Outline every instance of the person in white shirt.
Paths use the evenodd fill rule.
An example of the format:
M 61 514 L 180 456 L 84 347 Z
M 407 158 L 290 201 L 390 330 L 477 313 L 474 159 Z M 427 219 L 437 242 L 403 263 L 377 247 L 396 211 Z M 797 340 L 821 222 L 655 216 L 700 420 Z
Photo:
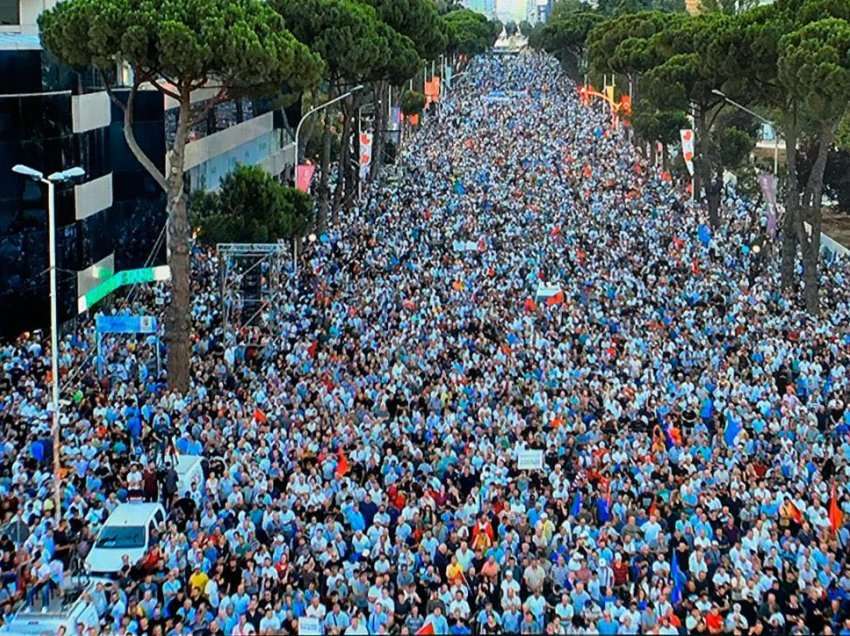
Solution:
M 321 621 L 323 621 L 327 612 L 325 605 L 321 603 L 319 596 L 315 595 L 305 611 L 306 616 L 310 617 L 317 618 Z
M 461 618 L 465 621 L 468 619 L 470 612 L 470 608 L 462 593 L 459 591 L 455 593 L 455 597 L 449 605 L 447 613 L 452 616 L 459 614 Z

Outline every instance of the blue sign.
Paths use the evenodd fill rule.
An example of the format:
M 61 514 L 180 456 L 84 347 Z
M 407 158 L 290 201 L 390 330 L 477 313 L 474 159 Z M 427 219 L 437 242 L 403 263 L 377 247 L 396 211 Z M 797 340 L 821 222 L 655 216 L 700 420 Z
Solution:
M 117 315 L 115 316 L 96 316 L 96 331 L 99 333 L 157 333 L 157 319 L 152 316 Z
M 157 318 L 150 316 L 116 315 L 112 316 L 102 315 L 96 317 L 97 370 L 99 375 L 103 375 L 104 358 L 102 348 L 102 334 L 114 333 L 119 334 L 157 334 L 158 328 Z M 159 338 L 157 337 L 156 347 L 157 369 L 157 375 L 159 375 L 160 361 L 160 351 Z

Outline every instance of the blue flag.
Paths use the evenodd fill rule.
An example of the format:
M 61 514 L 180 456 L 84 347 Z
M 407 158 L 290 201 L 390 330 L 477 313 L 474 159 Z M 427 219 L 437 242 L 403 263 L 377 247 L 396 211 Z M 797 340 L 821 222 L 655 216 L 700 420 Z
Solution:
M 709 226 L 701 223 L 698 227 L 698 238 L 704 247 L 707 247 L 710 243 L 712 236 Z
M 727 446 L 733 446 L 737 435 L 741 432 L 742 428 L 740 421 L 728 415 L 726 416 L 726 425 L 724 431 L 724 440 Z
M 581 491 L 578 491 L 575 496 L 572 503 L 570 511 L 571 516 L 576 517 L 580 514 L 582 506 L 582 498 Z
M 682 599 L 683 589 L 683 585 L 687 578 L 679 566 L 677 554 L 675 550 L 673 552 L 671 566 L 671 574 L 673 582 L 673 588 L 671 596 L 671 601 L 674 606 L 679 604 Z

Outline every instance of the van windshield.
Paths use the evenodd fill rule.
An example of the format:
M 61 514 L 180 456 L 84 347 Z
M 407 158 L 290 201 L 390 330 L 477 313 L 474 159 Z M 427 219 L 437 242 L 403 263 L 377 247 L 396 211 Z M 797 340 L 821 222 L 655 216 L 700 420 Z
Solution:
M 143 526 L 105 526 L 98 540 L 95 547 L 111 549 L 143 548 L 145 545 L 145 530 Z

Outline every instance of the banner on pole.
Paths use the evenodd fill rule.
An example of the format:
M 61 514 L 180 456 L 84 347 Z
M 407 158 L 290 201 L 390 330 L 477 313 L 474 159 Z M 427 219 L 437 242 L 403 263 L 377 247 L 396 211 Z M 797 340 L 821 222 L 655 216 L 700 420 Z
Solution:
M 95 318 L 97 355 L 96 366 L 99 377 L 103 375 L 104 361 L 102 338 L 102 334 L 153 334 L 156 339 L 156 354 L 157 376 L 160 370 L 160 345 L 158 333 L 158 322 L 156 317 L 144 315 L 100 315 Z
M 366 177 L 369 173 L 372 156 L 372 134 L 364 132 L 360 134 L 359 142 L 360 144 L 360 178 L 362 179 Z
M 310 186 L 315 169 L 314 164 L 301 164 L 295 167 L 295 184 L 297 189 L 305 193 L 309 191 Z
M 758 178 L 759 184 L 764 197 L 768 204 L 767 221 L 767 231 L 771 237 L 775 237 L 777 229 L 776 196 L 777 181 L 775 175 L 767 173 L 761 173 Z
M 390 115 L 388 125 L 388 130 L 395 131 L 400 129 L 401 117 L 401 112 L 400 107 L 396 106 L 392 106 L 390 110 Z
M 693 162 L 694 156 L 694 131 L 691 129 L 680 130 L 680 135 L 682 148 L 683 158 L 690 175 L 694 175 L 694 166 Z

